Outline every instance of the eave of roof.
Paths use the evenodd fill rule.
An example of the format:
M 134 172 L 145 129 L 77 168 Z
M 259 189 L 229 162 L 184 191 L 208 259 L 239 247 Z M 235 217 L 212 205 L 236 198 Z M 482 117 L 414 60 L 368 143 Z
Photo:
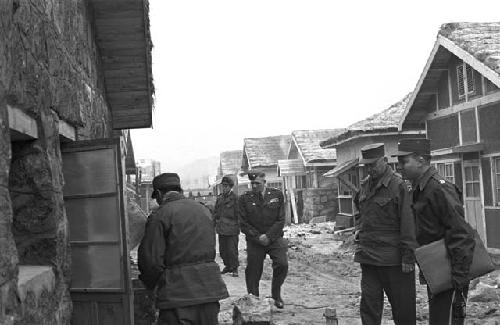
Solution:
M 152 114 L 154 87 L 152 73 L 152 61 L 151 56 L 152 44 L 149 26 L 149 0 L 89 0 L 94 10 L 96 40 L 103 68 L 107 101 L 111 109 L 112 117 L 112 124 L 114 129 L 126 129 L 152 127 Z
M 398 127 L 401 130 L 408 125 L 415 128 L 415 124 L 410 124 L 408 118 L 417 99 L 425 95 L 422 91 L 423 86 L 431 70 L 432 65 L 438 55 L 442 49 L 446 50 L 458 57 L 493 83 L 500 88 L 500 23 L 453 23 L 449 24 L 444 24 L 439 32 L 432 50 L 415 88 L 411 96 Z M 474 28 L 487 28 L 495 36 L 478 33 Z M 423 112 L 415 116 L 415 123 L 427 113 Z M 492 44 L 486 40 L 480 41 L 480 37 L 492 40 L 494 38 L 496 43 Z M 467 34 L 467 30 L 472 31 Z M 491 46 L 491 51 L 487 48 Z

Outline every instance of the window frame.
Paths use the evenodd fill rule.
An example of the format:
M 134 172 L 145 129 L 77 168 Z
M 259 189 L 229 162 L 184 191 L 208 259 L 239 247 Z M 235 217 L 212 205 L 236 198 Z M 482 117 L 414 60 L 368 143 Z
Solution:
M 451 183 L 456 184 L 455 181 L 455 173 L 454 166 L 455 162 L 446 162 L 440 161 L 442 162 L 437 161 L 439 162 L 434 162 L 432 163 L 434 167 L 438 172 L 440 176 L 441 176 Z M 451 167 L 451 174 L 447 174 L 447 167 Z M 444 169 L 444 175 L 441 171 L 439 167 L 440 167 L 441 165 Z
M 498 178 L 500 177 L 500 168 L 497 169 L 497 160 L 500 165 L 500 156 L 493 156 L 495 157 L 491 157 L 491 166 L 492 170 L 491 172 L 492 176 L 493 198 L 493 205 L 497 207 L 500 206 L 500 182 Z
M 457 84 L 457 91 L 458 99 L 466 99 L 470 95 L 474 95 L 476 92 L 476 88 L 474 74 L 474 70 L 471 66 L 464 62 L 459 63 L 456 68 Z M 461 94 L 460 90 L 461 86 L 462 82 L 463 93 Z M 470 72 L 470 81 L 469 79 L 468 72 Z M 471 87 L 469 87 L 469 80 L 470 84 Z

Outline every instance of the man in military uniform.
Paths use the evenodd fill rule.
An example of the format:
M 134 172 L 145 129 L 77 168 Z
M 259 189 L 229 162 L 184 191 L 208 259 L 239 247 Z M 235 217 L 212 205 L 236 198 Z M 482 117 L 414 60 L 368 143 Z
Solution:
M 463 324 L 465 317 L 465 306 L 469 283 L 468 276 L 470 265 L 472 260 L 475 243 L 473 236 L 473 230 L 465 220 L 461 192 L 455 185 L 445 180 L 430 163 L 430 143 L 428 139 L 414 138 L 399 140 L 397 155 L 400 169 L 404 177 L 410 180 L 413 185 L 413 208 L 416 219 L 417 231 L 417 241 L 419 245 L 425 245 L 443 238 L 450 258 L 452 273 L 452 283 L 454 288 L 432 296 L 429 290 L 429 324 Z
M 416 301 L 414 265 L 415 261 L 414 249 L 416 245 L 415 234 L 415 223 L 411 208 L 410 188 L 399 175 L 395 174 L 387 162 L 383 143 L 376 143 L 362 147 L 360 164 L 364 164 L 368 175 L 362 182 L 360 190 L 356 193 L 354 201 L 359 211 L 356 222 L 356 237 L 358 245 L 355 254 L 354 260 L 361 264 L 362 275 L 361 282 L 361 299 L 360 312 L 363 325 L 381 324 L 384 299 L 384 291 L 391 303 L 393 318 L 395 324 L 407 325 L 416 323 Z
M 247 249 L 247 265 L 245 271 L 245 278 L 248 293 L 259 296 L 259 283 L 263 269 L 263 262 L 267 254 L 272 260 L 273 273 L 271 294 L 277 308 L 284 308 L 284 303 L 281 297 L 281 287 L 286 277 L 288 269 L 288 263 L 287 252 L 288 246 L 287 242 L 283 237 L 283 228 L 285 223 L 284 200 L 283 193 L 278 189 L 266 187 L 265 173 L 261 172 L 249 172 L 248 177 L 251 182 L 252 190 L 240 196 L 239 201 L 241 231 L 246 235 Z
M 153 179 L 153 195 L 160 207 L 149 217 L 146 227 L 144 236 L 138 250 L 138 265 L 141 273 L 139 277 L 149 290 L 156 288 L 156 306 L 160 309 L 158 325 L 174 325 L 189 324 L 212 325 L 218 324 L 219 300 L 229 297 L 228 292 L 220 274 L 219 266 L 215 261 L 215 233 L 209 210 L 193 200 L 186 199 L 182 193 L 179 176 L 174 173 L 163 173 Z
M 238 240 L 239 230 L 238 217 L 239 213 L 238 198 L 237 196 L 233 191 L 234 182 L 230 176 L 224 176 L 221 181 L 222 189 L 222 194 L 219 195 L 216 200 L 214 216 L 216 226 L 216 230 L 219 240 L 219 252 L 225 266 L 222 271 L 222 273 L 231 273 L 232 276 L 237 277 L 239 264 L 238 257 Z

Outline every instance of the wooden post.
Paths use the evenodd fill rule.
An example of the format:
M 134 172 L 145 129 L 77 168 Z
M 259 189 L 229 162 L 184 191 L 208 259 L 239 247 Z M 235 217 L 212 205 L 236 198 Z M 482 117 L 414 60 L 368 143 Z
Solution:
M 323 316 L 325 317 L 326 321 L 326 325 L 338 325 L 338 319 L 336 313 L 336 309 L 332 308 L 326 308 Z

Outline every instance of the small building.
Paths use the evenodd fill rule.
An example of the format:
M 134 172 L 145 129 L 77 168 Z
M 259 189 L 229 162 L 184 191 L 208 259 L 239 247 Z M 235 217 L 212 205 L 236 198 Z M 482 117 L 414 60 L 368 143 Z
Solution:
M 350 126 L 344 131 L 331 138 L 321 142 L 320 146 L 325 149 L 332 148 L 336 148 L 337 162 L 337 166 L 323 175 L 326 177 L 338 178 L 338 213 L 336 219 L 337 227 L 344 228 L 353 226 L 353 218 L 355 211 L 352 200 L 354 194 L 358 189 L 361 181 L 366 175 L 362 166 L 359 166 L 358 162 L 361 155 L 361 148 L 366 145 L 374 143 L 384 143 L 387 158 L 391 166 L 395 171 L 397 159 L 390 156 L 397 151 L 397 144 L 399 139 L 407 137 L 425 137 L 425 130 L 421 128 L 412 128 L 402 131 L 398 129 L 402 117 L 410 99 L 410 93 L 403 98 L 403 99 L 384 110 L 365 119 L 355 123 Z
M 500 33 L 500 23 L 451 23 L 442 25 L 420 78 L 406 108 L 399 126 L 401 131 L 417 128 L 425 128 L 431 143 L 432 163 L 444 177 L 463 189 L 466 220 L 476 229 L 490 251 L 500 251 L 500 171 Z
M 217 171 L 216 179 L 215 183 L 213 187 L 214 195 L 218 195 L 222 193 L 221 185 L 220 184 L 222 177 L 227 176 L 231 177 L 233 179 L 234 183 L 233 191 L 237 194 L 241 194 L 248 190 L 249 182 L 247 178 L 239 175 L 241 168 L 242 156 L 243 150 L 233 150 L 231 151 L 220 152 L 220 162 Z
M 337 180 L 333 178 L 327 178 L 322 175 L 336 166 L 336 149 L 322 149 L 319 145 L 321 141 L 328 139 L 340 133 L 344 129 L 328 129 L 326 130 L 297 130 L 292 132 L 290 147 L 288 151 L 287 159 L 278 161 L 278 176 L 283 177 L 284 181 L 285 192 L 287 197 L 288 207 L 286 212 L 288 220 L 296 222 L 307 222 L 315 217 L 321 216 L 325 216 L 325 220 L 334 220 L 337 213 Z
M 245 138 L 242 158 L 240 175 L 242 176 L 250 170 L 259 170 L 266 173 L 267 186 L 277 188 L 284 191 L 283 182 L 282 178 L 278 176 L 277 172 L 278 160 L 287 158 L 287 156 L 291 140 L 291 135 L 280 135 L 278 136 L 274 136 L 259 138 Z
M 148 214 L 157 206 L 156 201 L 153 199 L 151 197 L 153 191 L 152 182 L 155 176 L 161 174 L 161 163 L 153 159 L 139 159 L 136 164 L 138 172 L 137 181 L 138 195 L 141 209 Z

